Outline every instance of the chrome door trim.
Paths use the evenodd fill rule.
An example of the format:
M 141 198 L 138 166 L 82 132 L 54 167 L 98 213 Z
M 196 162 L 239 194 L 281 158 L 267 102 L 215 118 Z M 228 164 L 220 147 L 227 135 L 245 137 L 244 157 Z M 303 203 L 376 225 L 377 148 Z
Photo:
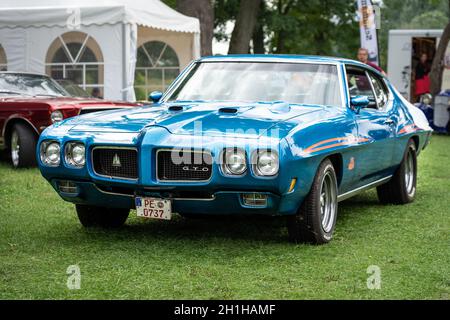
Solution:
M 381 179 L 368 184 L 355 189 L 345 193 L 338 196 L 338 201 L 340 202 L 350 198 L 362 192 L 373 188 L 383 184 L 389 181 L 392 177 L 392 175 L 389 176 Z

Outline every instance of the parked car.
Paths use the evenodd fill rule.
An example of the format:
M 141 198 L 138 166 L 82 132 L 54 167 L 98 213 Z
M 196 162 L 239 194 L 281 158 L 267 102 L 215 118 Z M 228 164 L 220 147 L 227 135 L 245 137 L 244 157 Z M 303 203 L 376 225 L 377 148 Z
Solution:
M 35 152 L 38 137 L 43 130 L 53 124 L 68 118 L 97 111 L 124 108 L 136 107 L 136 104 L 119 102 L 113 102 L 90 98 L 77 98 L 73 97 L 57 83 L 48 76 L 36 74 L 8 72 L 0 72 L 0 149 L 8 149 L 14 167 L 27 167 L 36 165 Z
M 54 80 L 60 85 L 61 85 L 68 94 L 73 97 L 90 98 L 92 98 L 92 96 L 78 85 L 72 81 L 67 79 L 64 79 L 60 80 Z
M 405 204 L 413 201 L 416 194 L 417 156 L 427 145 L 432 131 L 423 113 L 404 99 L 385 77 L 369 66 L 350 60 L 301 56 L 245 56 L 206 57 L 194 62 L 178 77 L 165 94 L 156 92 L 151 94 L 155 105 L 127 110 L 109 111 L 94 115 L 85 115 L 64 121 L 47 129 L 40 137 L 37 152 L 41 172 L 63 199 L 75 204 L 82 226 L 118 227 L 125 223 L 131 209 L 136 208 L 139 217 L 169 220 L 174 212 L 186 217 L 227 214 L 261 214 L 286 216 L 290 239 L 296 242 L 327 243 L 333 238 L 339 202 L 376 186 L 381 203 Z

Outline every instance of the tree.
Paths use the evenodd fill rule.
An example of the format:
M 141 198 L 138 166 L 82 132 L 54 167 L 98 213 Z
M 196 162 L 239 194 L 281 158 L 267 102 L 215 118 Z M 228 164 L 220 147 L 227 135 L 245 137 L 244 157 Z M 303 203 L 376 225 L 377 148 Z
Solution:
M 214 12 L 213 7 L 210 0 L 176 0 L 176 8 L 179 12 L 188 16 L 194 17 L 198 18 L 200 22 L 201 40 L 201 55 L 203 56 L 212 55 L 212 43 L 214 32 Z
M 327 55 L 349 57 L 354 58 L 357 49 L 359 45 L 359 34 L 358 23 L 356 19 L 356 9 L 353 1 L 343 0 L 311 0 L 307 1 L 297 0 L 271 0 L 273 10 L 268 22 L 267 29 L 271 31 L 273 35 L 270 40 L 270 51 L 280 53 Z
M 442 34 L 432 65 L 430 75 L 430 83 L 431 81 L 430 90 L 433 97 L 440 93 L 442 85 L 444 68 L 444 59 L 447 48 L 450 41 L 450 19 Z M 449 9 L 450 13 L 450 0 L 448 1 Z
M 257 21 L 259 11 L 261 4 L 261 0 L 241 0 L 239 7 L 239 13 L 238 13 L 234 29 L 233 30 L 230 43 L 229 54 L 245 54 L 249 53 L 250 45 L 250 40 L 252 39 Z

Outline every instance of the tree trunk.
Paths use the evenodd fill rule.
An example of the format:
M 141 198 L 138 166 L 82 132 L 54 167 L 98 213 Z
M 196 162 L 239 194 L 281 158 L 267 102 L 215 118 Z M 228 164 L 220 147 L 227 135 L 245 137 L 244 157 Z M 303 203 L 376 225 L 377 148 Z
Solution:
M 265 54 L 264 37 L 264 33 L 263 26 L 259 24 L 258 25 L 253 35 L 253 50 L 254 54 Z
M 432 65 L 430 73 L 430 89 L 431 93 L 434 97 L 440 93 L 442 85 L 444 68 L 444 61 L 445 55 L 450 39 L 450 21 L 444 30 L 439 43 Z M 450 0 L 449 1 L 449 10 L 450 8 Z
M 260 7 L 261 4 L 261 0 L 241 0 L 240 3 L 239 11 L 231 38 L 229 52 L 231 54 L 245 54 L 249 53 L 250 40 L 251 40 L 254 33 L 255 28 Z
M 277 43 L 276 48 L 276 52 L 277 54 L 281 54 L 285 53 L 285 43 L 286 37 L 285 32 L 284 30 L 280 30 L 278 33 Z
M 201 55 L 204 56 L 212 55 L 212 45 L 214 29 L 214 10 L 210 0 L 177 0 L 177 10 L 181 13 L 189 16 L 198 18 L 200 22 L 201 40 Z

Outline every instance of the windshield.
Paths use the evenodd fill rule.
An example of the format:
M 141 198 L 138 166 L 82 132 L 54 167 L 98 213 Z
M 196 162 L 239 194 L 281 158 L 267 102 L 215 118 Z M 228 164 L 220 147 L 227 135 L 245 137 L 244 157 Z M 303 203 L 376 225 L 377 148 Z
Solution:
M 13 94 L 31 96 L 55 96 L 59 97 L 66 96 L 70 96 L 63 88 L 50 78 L 45 76 L 26 74 L 16 74 L 4 73 L 0 75 L 0 95 Z
M 80 87 L 80 86 L 69 80 L 57 80 L 58 84 L 62 86 L 72 97 L 76 97 L 89 98 L 91 97 L 91 95 Z
M 254 62 L 204 62 L 198 64 L 186 75 L 182 81 L 167 97 L 165 101 L 188 101 L 192 100 L 213 101 L 247 101 L 252 102 L 259 101 L 264 102 L 283 101 L 291 103 L 338 106 L 342 105 L 341 95 L 338 77 L 337 67 L 333 65 L 301 63 L 276 63 Z

